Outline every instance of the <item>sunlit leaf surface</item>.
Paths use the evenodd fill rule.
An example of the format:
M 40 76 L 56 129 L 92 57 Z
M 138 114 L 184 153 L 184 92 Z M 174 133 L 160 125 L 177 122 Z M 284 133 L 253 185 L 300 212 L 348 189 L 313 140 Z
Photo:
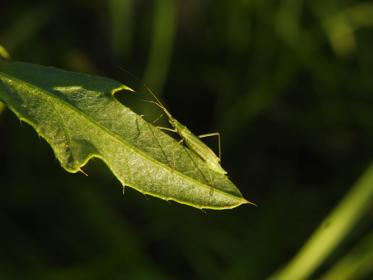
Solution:
M 59 69 L 25 63 L 0 61 L 0 97 L 21 120 L 30 124 L 51 146 L 56 156 L 65 170 L 74 173 L 79 171 L 93 157 L 99 158 L 107 165 L 123 186 L 129 186 L 141 192 L 167 200 L 172 200 L 198 208 L 221 209 L 233 208 L 247 202 L 236 187 L 226 176 L 213 172 L 197 155 L 157 128 L 147 122 L 139 115 L 117 101 L 112 95 L 120 90 L 122 94 L 131 94 L 129 88 L 118 82 L 107 78 L 64 71 Z

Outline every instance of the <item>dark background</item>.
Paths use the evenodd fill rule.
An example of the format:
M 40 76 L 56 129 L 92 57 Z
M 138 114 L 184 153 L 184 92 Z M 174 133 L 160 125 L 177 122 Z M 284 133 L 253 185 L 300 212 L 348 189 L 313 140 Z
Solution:
M 259 207 L 243 206 L 232 210 L 204 212 L 185 206 L 145 196 L 131 189 L 122 195 L 121 185 L 101 162 L 94 160 L 85 169 L 89 176 L 67 173 L 59 165 L 50 147 L 26 124 L 22 123 L 7 109 L 0 117 L 0 279 L 264 279 L 289 261 L 371 162 L 373 151 L 373 5 L 370 1 L 302 0 L 265 1 L 129 0 L 92 1 L 14 1 L 2 2 L 0 12 L 0 43 L 9 50 L 14 60 L 53 66 L 72 71 L 91 73 L 113 78 L 141 91 L 137 96 L 119 96 L 121 101 L 151 121 L 159 115 L 159 111 L 140 100 L 150 98 L 141 88 L 145 82 L 163 99 L 174 116 L 197 134 L 218 131 L 222 134 L 222 164 L 246 198 L 257 203 Z M 335 255 L 342 254 L 372 228 L 372 216 L 359 223 L 348 240 Z M 333 255 L 319 270 L 326 269 L 333 261 Z M 212 140 L 208 144 L 216 148 L 216 142 Z M 133 74 L 121 71 L 121 66 Z

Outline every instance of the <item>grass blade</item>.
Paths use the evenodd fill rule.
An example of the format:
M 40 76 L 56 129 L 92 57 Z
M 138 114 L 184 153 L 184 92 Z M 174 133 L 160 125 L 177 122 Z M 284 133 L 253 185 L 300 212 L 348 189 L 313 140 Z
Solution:
M 312 274 L 323 262 L 345 237 L 365 213 L 371 209 L 373 197 L 373 163 L 365 172 L 350 191 L 333 211 L 326 218 L 300 251 L 289 264 L 269 279 L 281 280 L 308 279 Z
M 336 279 L 340 280 L 361 279 L 365 279 L 366 276 L 373 272 L 373 232 L 367 236 L 349 253 L 345 256 L 328 271 L 321 279 L 326 280 L 332 280 Z

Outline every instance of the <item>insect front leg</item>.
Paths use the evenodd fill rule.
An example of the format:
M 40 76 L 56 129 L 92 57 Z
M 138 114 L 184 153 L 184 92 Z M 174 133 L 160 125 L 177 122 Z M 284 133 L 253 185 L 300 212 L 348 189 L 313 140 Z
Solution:
M 159 114 L 161 115 L 157 117 L 152 123 L 154 124 L 160 120 L 164 115 L 165 114 Z

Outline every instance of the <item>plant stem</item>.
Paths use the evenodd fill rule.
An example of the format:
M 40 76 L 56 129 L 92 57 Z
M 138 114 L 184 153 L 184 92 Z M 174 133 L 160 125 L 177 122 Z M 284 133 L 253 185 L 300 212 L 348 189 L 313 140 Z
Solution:
M 0 59 L 9 60 L 11 60 L 11 57 L 8 51 L 1 45 L 0 46 Z
M 367 275 L 373 271 L 372 261 L 373 259 L 373 232 L 371 232 L 355 247 L 345 256 L 328 271 L 321 279 L 329 280 L 330 279 L 346 280 L 353 279 L 363 279 Z
M 300 279 L 304 280 L 309 278 L 314 271 L 318 268 L 329 255 L 340 243 L 351 230 L 364 214 L 370 210 L 373 197 L 373 163 L 370 166 L 340 203 L 326 218 L 297 255 L 281 270 L 269 278 L 275 280 L 289 280 Z
M 5 109 L 5 104 L 4 103 L 0 101 L 0 116 Z
M 148 64 L 146 69 L 145 78 L 146 83 L 152 86 L 155 91 L 161 94 L 168 71 L 173 48 L 176 26 L 176 2 L 172 0 L 158 0 L 154 2 L 154 18 L 152 38 L 149 56 Z

